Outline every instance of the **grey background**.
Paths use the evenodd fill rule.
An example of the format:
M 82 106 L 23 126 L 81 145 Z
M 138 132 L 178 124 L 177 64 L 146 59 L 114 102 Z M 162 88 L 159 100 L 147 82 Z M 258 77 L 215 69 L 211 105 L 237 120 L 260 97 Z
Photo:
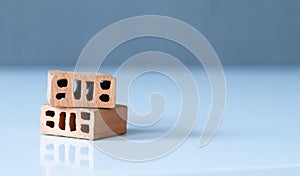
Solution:
M 110 24 L 122 19 L 138 15 L 152 14 L 169 16 L 185 21 L 202 32 L 214 47 L 224 65 L 293 65 L 300 64 L 299 54 L 300 24 L 300 1 L 296 0 L 193 0 L 186 1 L 160 0 L 144 1 L 140 0 L 124 1 L 109 0 L 105 1 L 63 0 L 0 0 L 0 65 L 75 65 L 81 51 L 87 42 L 99 31 Z M 193 64 L 196 60 L 188 51 L 175 43 L 157 38 L 145 38 L 126 42 L 111 53 L 106 63 L 118 63 L 135 54 L 143 51 L 156 50 L 167 52 L 179 58 L 187 64 Z

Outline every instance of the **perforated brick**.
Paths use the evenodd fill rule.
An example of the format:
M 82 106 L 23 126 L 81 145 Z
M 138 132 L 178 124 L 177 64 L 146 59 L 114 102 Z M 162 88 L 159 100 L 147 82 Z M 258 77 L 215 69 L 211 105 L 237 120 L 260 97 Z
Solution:
M 55 70 L 51 70 L 48 74 L 48 84 L 47 97 L 50 105 L 54 107 L 64 107 L 68 108 L 75 107 L 101 108 L 114 108 L 116 100 L 116 79 L 110 75 L 102 73 L 76 72 L 77 73 Z
M 111 109 L 82 108 L 61 108 L 53 107 L 49 105 L 42 105 L 41 110 L 40 126 L 42 134 L 47 134 L 70 137 L 81 138 L 92 140 L 113 136 L 118 135 L 125 134 L 127 130 L 126 128 L 127 118 L 127 106 L 121 105 L 116 105 L 116 107 Z

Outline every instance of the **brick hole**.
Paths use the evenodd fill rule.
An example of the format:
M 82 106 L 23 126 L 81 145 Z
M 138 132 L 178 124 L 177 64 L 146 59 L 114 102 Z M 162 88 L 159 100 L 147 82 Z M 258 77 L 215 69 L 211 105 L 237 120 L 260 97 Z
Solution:
M 51 127 L 49 128 L 54 128 L 54 124 L 55 125 L 53 121 L 46 121 L 46 126 Z
M 110 98 L 109 95 L 105 94 L 103 94 L 99 97 L 102 102 L 108 102 Z
M 67 87 L 68 83 L 68 80 L 66 79 L 59 79 L 61 80 L 57 80 L 57 83 L 58 87 L 62 88 L 63 87 Z
M 74 96 L 75 99 L 78 100 L 81 98 L 81 81 L 79 80 L 74 80 L 73 92 Z
M 90 113 L 86 112 L 81 112 L 81 118 L 84 120 L 90 120 Z
M 94 82 L 87 81 L 86 84 L 86 97 L 88 101 L 94 100 L 93 99 L 94 86 Z
M 70 116 L 69 127 L 70 125 L 70 131 L 76 131 L 76 114 L 75 113 L 71 113 Z
M 50 110 L 49 110 L 45 112 L 46 117 L 47 116 L 54 117 L 55 116 L 55 112 Z
M 85 133 L 89 133 L 89 125 L 86 124 L 82 124 L 81 127 L 81 131 Z
M 111 81 L 105 80 L 101 80 L 100 83 L 100 85 L 103 90 L 107 90 L 110 89 Z
M 59 123 L 59 127 L 61 130 L 65 130 L 65 126 L 66 114 L 65 112 L 61 112 L 60 114 Z
M 58 93 L 57 95 L 56 93 L 56 98 L 59 100 L 63 99 L 67 96 L 66 95 L 65 93 Z

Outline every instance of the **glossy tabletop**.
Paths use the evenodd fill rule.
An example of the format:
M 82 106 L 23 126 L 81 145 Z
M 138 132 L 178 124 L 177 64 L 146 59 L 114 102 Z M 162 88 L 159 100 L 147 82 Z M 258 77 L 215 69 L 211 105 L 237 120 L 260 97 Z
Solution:
M 145 162 L 133 162 L 117 159 L 104 153 L 96 147 L 98 142 L 115 140 L 115 137 L 97 141 L 93 141 L 42 135 L 40 133 L 39 121 L 40 105 L 47 103 L 46 95 L 47 71 L 51 68 L 35 68 L 1 67 L 0 72 L 1 122 L 0 169 L 1 175 L 87 175 L 209 175 L 299 175 L 300 171 L 300 69 L 295 67 L 278 67 L 274 68 L 256 67 L 239 68 L 229 67 L 224 68 L 227 86 L 227 101 L 223 119 L 217 134 L 205 147 L 199 147 L 199 139 L 210 109 L 211 95 L 209 83 L 204 71 L 199 68 L 191 68 L 199 89 L 200 101 L 200 111 L 197 123 L 189 138 L 180 146 L 168 154 L 157 159 Z M 131 87 L 130 94 L 132 108 L 142 113 L 150 111 L 148 96 L 157 89 L 165 95 L 167 102 L 166 113 L 157 124 L 147 127 L 139 127 L 128 124 L 128 133 L 123 137 L 133 140 L 151 140 L 161 136 L 172 127 L 176 120 L 180 105 L 180 98 L 178 94 L 178 90 L 172 81 L 159 74 L 151 73 L 139 77 Z M 114 74 L 114 68 L 107 68 L 103 71 Z M 75 68 L 64 68 L 70 70 Z

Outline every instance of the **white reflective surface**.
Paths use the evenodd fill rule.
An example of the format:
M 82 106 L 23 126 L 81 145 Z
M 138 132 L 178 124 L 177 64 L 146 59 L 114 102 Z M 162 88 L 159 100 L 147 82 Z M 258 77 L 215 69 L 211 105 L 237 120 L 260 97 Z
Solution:
M 118 160 L 103 153 L 95 147 L 95 143 L 103 141 L 91 141 L 60 137 L 39 135 L 39 118 L 40 104 L 47 103 L 46 96 L 47 68 L 43 69 L 31 68 L 27 69 L 9 68 L 0 68 L 1 90 L 0 94 L 1 100 L 1 122 L 0 169 L 1 175 L 96 175 L 197 175 L 201 174 L 208 175 L 299 175 L 300 169 L 300 68 L 225 68 L 227 84 L 227 104 L 222 124 L 217 134 L 209 144 L 203 148 L 198 147 L 201 130 L 206 120 L 210 104 L 210 93 L 207 79 L 204 73 L 194 68 L 193 73 L 200 76 L 195 79 L 199 85 L 200 97 L 200 113 L 198 122 L 194 131 L 185 143 L 173 152 L 159 159 L 147 162 L 131 162 Z M 128 132 L 125 137 L 132 140 L 147 140 L 159 137 L 172 127 L 176 121 L 180 99 L 177 94 L 177 90 L 171 82 L 158 75 L 146 75 L 137 80 L 130 93 L 132 106 L 143 113 L 149 112 L 148 97 L 153 90 L 158 90 L 165 93 L 169 108 L 166 113 L 156 125 L 150 127 L 142 128 L 129 125 Z M 148 85 L 149 80 L 156 81 L 152 86 Z M 113 73 L 113 69 L 104 71 Z M 114 140 L 114 138 L 108 138 L 103 140 Z

